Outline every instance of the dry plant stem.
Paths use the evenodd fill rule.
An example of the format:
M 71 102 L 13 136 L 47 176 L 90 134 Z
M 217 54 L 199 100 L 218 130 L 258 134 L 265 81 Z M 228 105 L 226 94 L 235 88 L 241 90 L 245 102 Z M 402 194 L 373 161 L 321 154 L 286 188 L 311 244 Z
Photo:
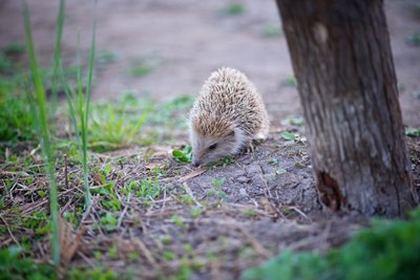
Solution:
M 140 250 L 144 255 L 151 265 L 155 268 L 157 267 L 157 263 L 149 249 L 146 246 L 139 238 L 135 238 L 134 240 L 135 242 L 138 246 Z
M 125 215 L 126 215 L 130 202 L 131 198 L 131 194 L 130 192 L 127 198 L 126 203 L 126 204 L 118 220 L 117 224 L 117 228 L 121 228 L 120 227 Z
M 3 217 L 4 216 L 0 215 L 0 218 L 6 227 L 7 230 L 11 238 L 15 243 L 16 244 L 20 247 L 22 246 L 20 244 L 14 236 L 11 230 L 10 231 L 10 227 L 7 222 Z
M 194 202 L 197 206 L 202 207 L 201 203 L 198 202 L 194 196 L 193 193 L 189 187 L 187 183 L 184 182 L 183 185 L 184 189 Z

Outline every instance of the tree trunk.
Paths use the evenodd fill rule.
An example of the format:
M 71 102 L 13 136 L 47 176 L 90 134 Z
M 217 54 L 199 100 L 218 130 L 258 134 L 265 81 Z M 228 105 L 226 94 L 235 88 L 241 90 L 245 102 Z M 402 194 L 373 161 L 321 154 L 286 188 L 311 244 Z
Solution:
M 311 152 L 318 193 L 323 204 L 333 210 L 355 211 L 368 215 L 399 216 L 414 205 L 400 108 L 398 99 L 397 84 L 382 0 L 277 0 L 298 86 Z

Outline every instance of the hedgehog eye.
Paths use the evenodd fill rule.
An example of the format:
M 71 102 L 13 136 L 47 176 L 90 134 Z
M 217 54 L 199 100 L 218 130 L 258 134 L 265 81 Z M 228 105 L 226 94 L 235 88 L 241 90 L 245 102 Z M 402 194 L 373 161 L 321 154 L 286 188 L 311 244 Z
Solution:
M 212 150 L 216 149 L 217 145 L 217 143 L 213 144 L 208 147 L 208 150 Z

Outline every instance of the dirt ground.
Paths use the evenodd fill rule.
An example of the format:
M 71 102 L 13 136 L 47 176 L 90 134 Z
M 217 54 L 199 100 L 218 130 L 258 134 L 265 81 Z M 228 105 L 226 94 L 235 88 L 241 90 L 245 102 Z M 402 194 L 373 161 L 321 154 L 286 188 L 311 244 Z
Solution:
M 208 1 L 179 0 L 175 1 L 151 0 L 136 1 L 128 0 L 114 1 L 104 0 L 98 2 L 96 11 L 97 21 L 97 49 L 99 53 L 112 54 L 114 62 L 98 68 L 95 83 L 94 94 L 96 98 L 113 98 L 129 90 L 140 96 L 148 95 L 160 99 L 167 99 L 179 95 L 195 95 L 203 82 L 213 70 L 223 65 L 235 67 L 247 74 L 264 96 L 272 121 L 276 123 L 285 116 L 299 112 L 300 106 L 295 88 L 287 86 L 287 82 L 293 75 L 285 39 L 282 34 L 276 34 L 279 18 L 274 1 L 270 0 L 255 1 L 249 0 L 236 1 L 245 7 L 243 14 L 229 15 L 223 11 L 230 2 L 226 0 Z M 385 2 L 396 68 L 400 86 L 400 97 L 405 125 L 420 126 L 420 59 L 419 48 L 406 43 L 407 37 L 420 29 L 420 21 L 415 12 L 414 6 L 417 1 L 392 0 Z M 85 54 L 89 46 L 94 8 L 93 1 L 67 1 L 66 18 L 63 43 L 63 55 L 65 63 L 74 65 L 78 43 L 77 35 L 80 31 L 80 47 Z M 51 63 L 57 5 L 57 1 L 39 0 L 28 0 L 31 9 L 35 41 L 45 66 Z M 12 42 L 24 42 L 23 31 L 19 1 L 11 0 L 3 0 L 0 4 L 0 48 Z M 152 69 L 149 74 L 141 77 L 133 77 L 130 73 L 130 66 L 146 61 Z
M 342 217 L 322 210 L 315 191 L 310 161 L 305 141 L 299 143 L 283 140 L 277 132 L 272 132 L 269 140 L 258 146 L 254 153 L 239 156 L 232 162 L 217 165 L 196 176 L 190 176 L 195 171 L 168 158 L 167 147 L 136 147 L 111 153 L 94 155 L 102 166 L 109 162 L 113 167 L 106 179 L 114 180 L 123 204 L 119 213 L 118 230 L 108 233 L 94 227 L 103 208 L 96 199 L 90 214 L 82 221 L 88 229 L 79 253 L 75 257 L 71 265 L 93 267 L 99 262 L 120 272 L 130 271 L 134 276 L 146 279 L 178 273 L 185 263 L 193 270 L 192 279 L 237 279 L 243 270 L 279 253 L 286 248 L 299 250 L 308 249 L 324 250 L 343 243 L 354 231 L 366 224 L 366 219 L 355 216 Z M 299 115 L 300 107 L 284 35 L 275 28 L 279 21 L 274 1 L 238 1 L 246 8 L 242 14 L 229 15 L 225 10 L 229 1 L 156 0 L 144 1 L 122 0 L 118 1 L 100 0 L 97 6 L 97 50 L 104 60 L 110 57 L 111 62 L 99 63 L 95 78 L 94 99 L 112 99 L 129 91 L 139 96 L 150 96 L 159 100 L 167 100 L 179 95 L 195 95 L 210 72 L 223 65 L 235 67 L 246 73 L 263 95 L 275 130 L 286 129 L 303 134 L 302 125 L 285 124 L 282 120 L 292 115 Z M 413 11 L 415 1 L 389 0 L 386 5 L 395 63 L 400 87 L 400 99 L 405 125 L 415 127 L 420 127 L 420 48 L 407 44 L 406 38 L 420 29 L 420 20 Z M 86 1 L 68 1 L 63 46 L 63 57 L 66 65 L 74 64 L 77 47 L 77 32 L 81 37 L 80 46 L 83 52 L 88 49 L 94 12 L 93 3 Z M 36 43 L 44 65 L 49 65 L 54 42 L 54 26 L 57 4 L 46 0 L 29 0 Z M 1 0 L 0 5 L 0 48 L 12 42 L 23 42 L 20 2 L 15 0 Z M 127 181 L 146 179 L 157 165 L 167 171 L 158 177 L 163 186 L 163 194 L 151 206 L 133 197 L 126 197 L 121 190 Z M 65 183 L 67 173 L 77 177 L 80 168 L 70 165 L 64 174 L 64 166 L 59 167 L 60 185 L 65 185 L 60 198 L 64 211 L 70 208 L 76 197 L 73 192 L 77 187 Z M 420 151 L 417 139 L 408 139 L 416 185 L 420 190 Z M 132 68 L 142 64 L 148 66 L 146 75 L 132 75 Z M 46 256 L 46 243 L 41 243 L 35 250 L 35 255 L 41 259 Z M 24 207 L 28 212 L 46 205 L 35 200 Z M 126 257 L 134 250 L 141 251 L 141 261 L 133 261 Z M 104 248 L 116 246 L 118 257 L 107 255 Z M 104 254 L 99 259 L 92 253 L 98 250 Z M 187 136 L 184 131 L 179 141 L 186 143 Z M 1 242 L 12 242 L 9 237 L 1 237 Z M 195 208 L 202 209 L 197 218 Z M 172 259 L 167 252 L 176 254 Z

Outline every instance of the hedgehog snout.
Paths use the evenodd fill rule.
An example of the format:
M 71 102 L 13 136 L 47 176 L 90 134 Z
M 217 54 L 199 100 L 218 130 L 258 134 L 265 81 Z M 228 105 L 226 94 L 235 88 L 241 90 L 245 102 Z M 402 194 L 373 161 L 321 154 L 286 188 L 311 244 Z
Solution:
M 192 165 L 195 167 L 197 167 L 202 163 L 198 160 L 194 159 L 192 161 Z

